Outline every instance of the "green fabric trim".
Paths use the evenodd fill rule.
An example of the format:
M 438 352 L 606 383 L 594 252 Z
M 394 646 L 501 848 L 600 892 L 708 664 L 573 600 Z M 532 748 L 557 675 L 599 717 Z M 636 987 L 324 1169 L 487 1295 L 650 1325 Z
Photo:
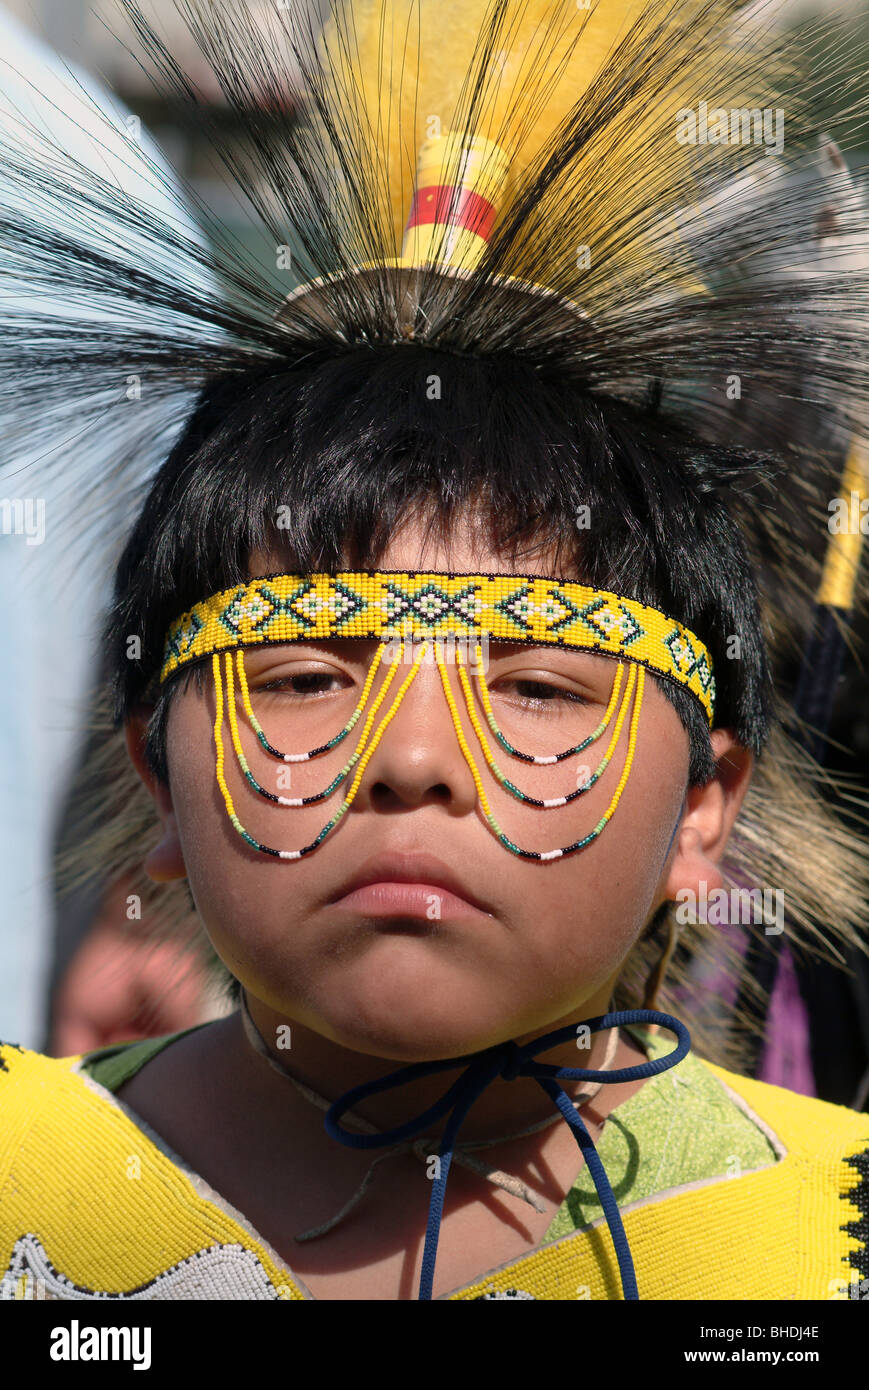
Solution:
M 208 1025 L 201 1024 L 158 1038 L 143 1039 L 128 1043 L 115 1044 L 84 1054 L 79 1066 L 99 1084 L 112 1093 L 133 1076 L 161 1050 L 177 1039 Z
M 770 1140 L 736 1104 L 718 1080 L 691 1051 L 675 1067 L 649 1080 L 608 1118 L 596 1147 L 620 1207 L 687 1182 L 707 1178 L 733 1176 L 778 1162 L 778 1156 Z M 603 1212 L 589 1172 L 583 1168 L 545 1234 L 544 1243 L 561 1237 L 599 1218 Z M 650 1035 L 638 1028 L 629 1029 L 652 1058 L 669 1053 L 675 1045 L 671 1034 Z

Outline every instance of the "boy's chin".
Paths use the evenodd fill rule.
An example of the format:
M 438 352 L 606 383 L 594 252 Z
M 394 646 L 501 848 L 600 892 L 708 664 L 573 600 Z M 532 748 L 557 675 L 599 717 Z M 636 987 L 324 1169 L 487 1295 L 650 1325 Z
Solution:
M 269 970 L 268 1002 L 280 1013 L 347 1050 L 400 1065 L 458 1057 L 482 1051 L 508 1040 L 544 1034 L 572 1012 L 571 996 L 559 997 L 558 987 L 566 983 L 552 962 L 540 955 L 519 970 L 513 953 L 491 949 L 480 952 L 477 938 L 454 949 L 440 949 L 436 940 L 414 933 L 355 938 L 355 948 L 312 960 L 306 955 L 303 969 L 283 961 Z M 597 1010 L 579 1007 L 575 1019 L 589 1018 Z M 607 979 L 599 961 L 592 962 L 593 973 Z
M 507 1019 L 513 1012 L 487 994 L 485 980 L 480 980 L 465 988 L 454 987 L 448 991 L 420 980 L 419 986 L 398 998 L 391 992 L 355 988 L 344 996 L 332 991 L 317 1030 L 348 1050 L 394 1062 L 398 1064 L 440 1060 L 480 1051 L 512 1036 Z

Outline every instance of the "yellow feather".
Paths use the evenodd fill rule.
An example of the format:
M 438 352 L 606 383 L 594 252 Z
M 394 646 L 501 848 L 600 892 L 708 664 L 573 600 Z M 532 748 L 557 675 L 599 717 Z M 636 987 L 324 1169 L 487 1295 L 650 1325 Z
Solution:
M 591 256 L 610 255 L 613 272 L 635 286 L 639 277 L 661 288 L 700 289 L 675 225 L 692 202 L 692 162 L 698 147 L 679 143 L 677 113 L 706 101 L 709 106 L 770 107 L 782 64 L 757 25 L 732 37 L 733 8 L 726 0 L 651 0 L 621 0 L 584 9 L 574 0 L 361 0 L 354 0 L 327 25 L 324 41 L 335 86 L 332 100 L 337 127 L 350 146 L 370 203 L 400 254 L 423 147 L 426 182 L 455 183 L 460 147 L 472 137 L 480 168 L 464 178 L 495 203 L 499 221 L 506 217 L 527 173 L 549 147 L 558 150 L 560 124 L 578 111 L 583 116 L 599 108 L 607 93 L 607 114 L 541 201 L 541 213 L 574 196 L 586 204 L 585 239 Z M 563 288 L 565 265 L 547 266 L 545 248 L 537 248 L 527 261 L 538 284 L 556 276 Z M 620 225 L 634 211 L 638 230 L 633 240 L 608 247 L 608 229 L 617 210 Z M 745 164 L 745 148 L 718 145 L 723 180 Z M 465 239 L 457 254 L 438 258 L 470 266 L 481 252 Z M 411 241 L 409 259 L 419 262 L 426 244 Z M 581 297 L 581 254 L 577 254 L 577 295 Z M 622 98 L 614 110 L 611 93 L 622 85 Z M 522 265 L 508 270 L 522 276 Z

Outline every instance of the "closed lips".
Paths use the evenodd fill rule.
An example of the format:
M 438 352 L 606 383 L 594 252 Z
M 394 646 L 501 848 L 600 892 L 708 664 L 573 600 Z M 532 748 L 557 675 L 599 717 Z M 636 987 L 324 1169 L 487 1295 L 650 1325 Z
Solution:
M 330 901 L 335 901 L 376 884 L 385 889 L 389 885 L 407 885 L 420 890 L 420 896 L 435 894 L 448 895 L 458 900 L 457 907 L 466 904 L 487 915 L 492 915 L 492 908 L 475 894 L 458 875 L 453 872 L 444 863 L 429 855 L 382 855 L 368 861 L 351 877 L 342 884 Z M 403 895 L 409 903 L 412 899 L 412 892 Z M 388 901 L 383 893 L 384 906 Z

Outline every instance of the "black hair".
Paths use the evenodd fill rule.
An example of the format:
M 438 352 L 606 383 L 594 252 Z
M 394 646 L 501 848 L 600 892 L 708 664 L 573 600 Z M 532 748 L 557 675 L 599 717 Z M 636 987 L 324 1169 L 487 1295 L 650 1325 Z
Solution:
M 744 464 L 741 456 L 694 439 L 656 417 L 654 401 L 645 409 L 575 390 L 552 368 L 546 370 L 513 356 L 474 357 L 403 344 L 364 346 L 297 366 L 222 377 L 204 391 L 186 430 L 155 479 L 117 568 L 114 601 L 105 631 L 118 724 L 138 703 L 155 701 L 146 754 L 154 774 L 167 781 L 165 730 L 170 695 L 191 668 L 156 688 L 168 624 L 201 599 L 250 577 L 249 560 L 254 550 L 283 557 L 288 572 L 375 567 L 399 524 L 414 512 L 445 537 L 463 508 L 482 506 L 493 548 L 522 574 L 522 555 L 544 546 L 555 556 L 552 576 L 619 592 L 665 611 L 693 630 L 712 652 L 717 682 L 716 725 L 733 728 L 739 742 L 759 753 L 769 729 L 769 677 L 754 584 L 736 520 L 729 479 Z M 659 682 L 690 736 L 690 782 L 705 783 L 714 771 L 708 726 L 699 702 L 682 687 L 662 677 Z M 132 635 L 140 638 L 141 658 L 128 658 Z M 728 659 L 736 636 L 739 660 Z

